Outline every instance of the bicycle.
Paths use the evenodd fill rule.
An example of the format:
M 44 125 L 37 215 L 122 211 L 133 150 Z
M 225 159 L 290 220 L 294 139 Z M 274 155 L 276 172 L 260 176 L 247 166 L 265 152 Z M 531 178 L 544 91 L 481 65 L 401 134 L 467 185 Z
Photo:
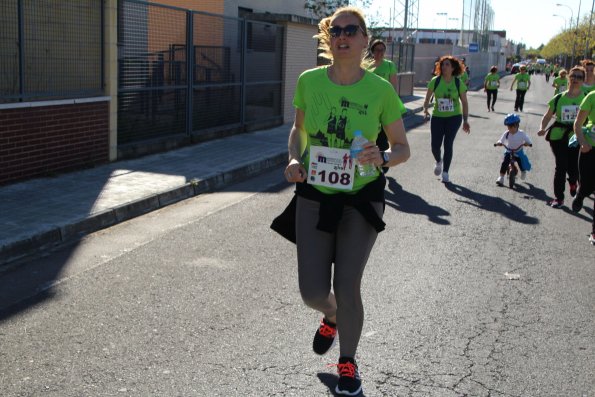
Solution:
M 506 173 L 509 179 L 509 186 L 512 190 L 515 184 L 516 178 L 520 167 L 516 164 L 521 160 L 514 154 L 518 152 L 525 146 L 532 147 L 532 144 L 524 143 L 517 148 L 513 149 L 502 143 L 494 143 L 494 147 L 503 146 L 510 154 L 510 159 L 508 167 Z M 500 183 L 497 184 L 501 185 Z

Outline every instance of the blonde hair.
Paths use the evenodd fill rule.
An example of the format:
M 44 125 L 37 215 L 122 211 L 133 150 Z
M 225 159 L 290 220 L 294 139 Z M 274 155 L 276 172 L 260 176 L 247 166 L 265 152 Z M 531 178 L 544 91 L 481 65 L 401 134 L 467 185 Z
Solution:
M 362 30 L 362 32 L 369 40 L 369 36 L 366 25 L 364 14 L 359 8 L 351 6 L 343 7 L 338 9 L 329 17 L 324 18 L 318 23 L 319 33 L 312 37 L 319 40 L 318 50 L 320 51 L 319 56 L 332 61 L 333 59 L 330 43 L 331 41 L 330 30 L 331 22 L 337 17 L 342 14 L 349 14 L 354 16 L 358 19 L 358 23 Z M 366 60 L 367 48 L 362 51 L 362 65 L 365 65 L 369 62 Z

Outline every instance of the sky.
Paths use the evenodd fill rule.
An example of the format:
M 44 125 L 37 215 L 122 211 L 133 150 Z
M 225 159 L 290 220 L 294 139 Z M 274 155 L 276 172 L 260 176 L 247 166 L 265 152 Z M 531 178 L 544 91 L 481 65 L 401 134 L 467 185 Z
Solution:
M 494 30 L 506 30 L 508 39 L 517 43 L 522 42 L 526 44 L 528 48 L 536 48 L 546 43 L 557 34 L 561 32 L 573 16 L 573 26 L 575 26 L 580 4 L 580 15 L 581 19 L 591 11 L 593 1 L 585 0 L 491 0 L 491 6 L 494 11 Z M 417 0 L 419 5 L 418 28 L 446 29 L 455 29 L 460 27 L 462 14 L 463 0 Z M 404 0 L 374 0 L 369 12 L 370 16 L 375 15 L 377 10 L 382 10 L 382 14 L 386 15 L 385 20 L 388 24 L 389 16 L 389 10 L 394 6 L 403 8 Z M 447 13 L 447 15 L 435 15 L 438 13 Z M 459 18 L 459 20 L 453 20 L 449 18 Z M 565 4 L 557 7 L 556 4 Z

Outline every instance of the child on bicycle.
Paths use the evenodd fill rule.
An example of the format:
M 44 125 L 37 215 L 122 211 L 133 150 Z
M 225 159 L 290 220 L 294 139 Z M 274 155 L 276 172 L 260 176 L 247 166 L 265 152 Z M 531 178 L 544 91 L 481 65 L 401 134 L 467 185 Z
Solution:
M 494 145 L 497 146 L 505 146 L 506 150 L 504 156 L 500 169 L 500 175 L 496 182 L 499 186 L 503 186 L 504 180 L 504 176 L 509 166 L 511 160 L 511 156 L 514 156 L 521 171 L 521 179 L 524 180 L 526 176 L 526 172 L 531 170 L 531 166 L 527 157 L 524 153 L 522 147 L 525 146 L 531 146 L 532 142 L 529 136 L 523 131 L 519 129 L 520 121 L 520 116 L 514 113 L 507 115 L 504 120 L 504 124 L 508 128 Z

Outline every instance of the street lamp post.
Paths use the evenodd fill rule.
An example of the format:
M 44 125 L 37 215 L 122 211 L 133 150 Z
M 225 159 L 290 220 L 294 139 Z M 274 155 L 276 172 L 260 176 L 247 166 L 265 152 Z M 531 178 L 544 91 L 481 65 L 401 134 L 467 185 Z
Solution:
M 578 31 L 580 15 L 581 1 L 582 0 L 579 0 L 579 4 L 578 13 L 576 20 L 576 28 L 573 35 L 572 34 L 573 48 L 572 53 L 571 66 L 574 66 L 575 57 L 576 43 L 576 36 Z M 569 8 L 571 12 L 571 18 L 569 26 L 571 30 L 572 28 L 572 23 L 574 16 L 572 15 L 574 15 L 573 11 L 571 7 L 565 4 L 557 3 L 556 6 L 563 6 Z
M 592 18 L 595 7 L 595 0 L 593 0 L 592 5 L 591 14 L 590 12 L 589 27 L 588 32 L 586 40 L 585 50 L 584 59 L 586 59 L 590 57 L 589 48 L 589 43 L 591 31 L 592 22 Z
M 454 57 L 455 53 L 454 55 L 455 50 L 455 46 L 456 38 L 452 40 L 453 44 L 452 42 L 452 54 Z M 450 20 L 459 22 L 459 18 L 448 18 Z
M 444 44 L 446 44 L 446 38 L 447 32 L 446 32 L 448 24 L 448 13 L 446 12 L 440 12 L 436 13 L 437 16 L 441 16 L 445 17 L 445 21 L 444 36 Z
M 564 31 L 568 30 L 567 29 L 567 21 L 565 17 L 561 15 L 555 14 L 552 15 L 558 17 L 559 17 L 563 19 L 564 21 Z

